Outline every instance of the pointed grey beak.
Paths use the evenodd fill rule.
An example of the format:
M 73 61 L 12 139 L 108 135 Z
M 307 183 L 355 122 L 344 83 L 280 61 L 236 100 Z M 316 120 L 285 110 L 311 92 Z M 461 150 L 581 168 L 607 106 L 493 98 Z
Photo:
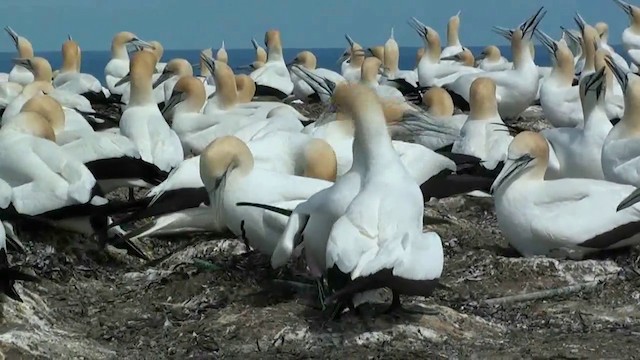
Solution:
M 185 100 L 185 96 L 186 97 L 184 92 L 178 92 L 174 91 L 169 99 L 165 104 L 164 108 L 161 111 L 162 115 L 164 116 L 170 112 L 172 110 L 180 103 Z
M 507 159 L 507 163 L 501 171 L 495 180 L 490 189 L 490 193 L 494 194 L 497 189 L 506 181 L 513 176 L 517 175 L 521 171 L 525 169 L 530 162 L 534 160 L 533 158 L 528 155 L 523 156 L 514 160 Z
M 173 72 L 165 70 L 157 79 L 153 84 L 152 87 L 154 89 L 170 78 L 174 75 Z
M 640 202 L 640 188 L 635 190 L 622 201 L 618 206 L 616 210 L 618 212 L 630 207 L 634 205 L 639 202 Z
M 20 58 L 11 59 L 13 60 L 11 61 L 16 65 L 21 66 L 29 70 L 33 70 L 30 59 Z
M 121 78 L 114 86 L 114 87 L 118 87 L 126 83 L 130 82 L 130 73 L 128 73 L 125 77 Z
M 254 50 L 256 50 L 260 47 L 258 43 L 255 39 L 256 38 L 252 38 L 252 40 L 251 41 L 254 48 Z
M 146 48 L 155 49 L 154 46 L 145 41 L 138 38 L 134 38 L 127 43 L 131 44 L 139 48 Z
M 621 0 L 614 0 L 615 3 L 626 13 L 630 16 L 632 15 L 632 6 L 629 4 Z
M 440 60 L 443 61 L 454 61 L 459 62 L 460 60 L 459 55 L 457 54 L 455 55 L 453 55 L 441 58 Z
M 6 28 L 5 26 L 5 30 L 12 39 L 13 43 L 14 41 L 14 45 L 17 49 L 18 46 L 19 38 L 19 36 L 11 27 L 7 26 Z

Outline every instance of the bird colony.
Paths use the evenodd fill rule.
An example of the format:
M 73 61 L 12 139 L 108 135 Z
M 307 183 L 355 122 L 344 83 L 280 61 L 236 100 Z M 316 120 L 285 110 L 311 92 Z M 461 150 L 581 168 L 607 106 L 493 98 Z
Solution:
M 547 12 L 542 8 L 512 28 L 494 27 L 511 45 L 512 61 L 503 58 L 497 46 L 488 46 L 476 56 L 459 42 L 459 14 L 449 20 L 446 45 L 443 49 L 438 32 L 415 17 L 407 21 L 424 45 L 417 52 L 415 69 L 399 70 L 399 47 L 392 33 L 384 45 L 365 48 L 346 34 L 347 48 L 339 60 L 341 73 L 318 67 L 316 56 L 308 50 L 286 60 L 279 30 L 266 31 L 263 47 L 254 38 L 255 62 L 232 69 L 224 44 L 217 52 L 202 50 L 199 65 L 178 58 L 162 63 L 163 45 L 124 31 L 114 35 L 104 80 L 81 72 L 81 48 L 70 36 L 62 45 L 63 66 L 54 72 L 48 60 L 36 55 L 28 39 L 9 27 L 4 28 L 18 51 L 9 73 L 1 74 L 0 183 L 0 288 L 11 300 L 22 301 L 15 281 L 38 281 L 37 273 L 11 265 L 12 252 L 26 251 L 18 235 L 34 226 L 51 226 L 85 235 L 102 247 L 110 246 L 150 261 L 138 242 L 149 237 L 230 232 L 252 250 L 268 258 L 273 268 L 303 264 L 302 271 L 317 287 L 319 304 L 334 318 L 357 309 L 353 298 L 384 287 L 394 294 L 386 312 L 411 311 L 401 306 L 401 296 L 430 296 L 446 267 L 441 237 L 424 226 L 444 219 L 425 216 L 425 203 L 455 195 L 492 197 L 500 230 L 520 256 L 582 259 L 599 251 L 636 245 L 640 238 L 640 79 L 640 7 L 615 0 L 631 21 L 621 37 L 626 53 L 618 55 L 609 44 L 606 23 L 590 24 L 578 14 L 557 40 L 538 28 Z M 519 117 L 531 104 L 539 104 L 552 127 L 539 132 L 518 130 Z M 294 108 L 301 103 L 321 103 L 325 110 L 318 118 L 310 119 Z M 552 67 L 540 67 L 534 63 L 534 39 L 548 51 Z M 95 109 L 107 103 L 122 114 L 116 117 Z M 129 198 L 108 196 L 117 189 L 129 189 Z M 145 196 L 136 198 L 133 188 L 148 189 Z M 243 68 L 248 74 L 233 74 Z

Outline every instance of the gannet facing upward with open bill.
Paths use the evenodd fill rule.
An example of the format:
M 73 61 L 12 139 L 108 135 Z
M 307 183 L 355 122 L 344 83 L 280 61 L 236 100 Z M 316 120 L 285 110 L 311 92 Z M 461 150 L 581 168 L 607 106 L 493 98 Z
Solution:
M 639 208 L 635 204 L 632 208 L 616 211 L 620 202 L 635 191 L 635 187 L 600 180 L 586 179 L 570 179 L 544 180 L 549 158 L 549 147 L 544 138 L 536 133 L 525 131 L 515 137 L 509 148 L 508 158 L 502 171 L 492 187 L 495 202 L 498 225 L 511 245 L 524 256 L 544 255 L 554 257 L 565 257 L 580 259 L 592 252 L 632 245 L 640 241 L 640 225 Z
M 494 45 L 490 45 L 485 47 L 481 53 L 476 57 L 477 63 L 477 67 L 485 71 L 499 71 L 508 70 L 513 68 L 513 63 L 509 62 L 506 58 L 502 56 L 500 51 L 498 47 Z
M 245 243 L 270 257 L 287 221 L 286 217 L 280 214 L 256 208 L 235 206 L 239 202 L 259 203 L 288 208 L 292 208 L 312 195 L 332 185 L 332 182 L 322 180 L 284 174 L 263 170 L 256 167 L 251 151 L 243 141 L 233 136 L 225 136 L 215 140 L 205 148 L 200 157 L 200 176 L 208 192 L 213 215 L 210 221 L 227 226 L 236 236 L 242 237 Z
M 628 15 L 630 24 L 622 33 L 622 43 L 632 63 L 636 65 L 636 67 L 640 67 L 640 8 L 621 0 L 614 0 L 615 3 Z
M 116 87 L 116 85 L 121 79 L 126 77 L 129 72 L 129 55 L 126 46 L 131 45 L 136 47 L 140 46 L 144 48 L 148 48 L 152 46 L 147 42 L 140 39 L 134 34 L 130 32 L 119 32 L 113 37 L 111 47 L 111 58 L 105 67 L 105 76 L 106 86 L 110 93 L 118 97 L 122 96 L 125 86 L 121 85 Z
M 481 76 L 490 78 L 497 84 L 497 95 L 499 112 L 502 118 L 514 118 L 518 116 L 536 99 L 539 87 L 539 74 L 530 50 L 531 38 L 545 13 L 541 7 L 535 14 L 516 29 L 511 31 L 511 44 L 514 61 L 514 70 L 497 71 L 478 74 L 466 74 L 459 77 L 453 82 L 443 86 L 452 94 L 455 104 L 464 109 L 468 108 L 468 103 L 471 85 L 476 78 Z
M 584 120 L 579 92 L 579 87 L 573 85 L 574 71 L 574 59 L 566 43 L 562 40 L 556 41 L 543 32 L 538 30 L 536 34 L 540 41 L 547 49 L 551 57 L 553 65 L 553 69 L 551 73 L 542 83 L 540 90 L 540 102 L 546 118 L 554 127 L 583 127 Z
M 80 47 L 74 40 L 68 39 L 63 43 L 61 51 L 63 60 L 62 66 L 58 74 L 53 80 L 52 84 L 56 88 L 67 92 L 84 96 L 90 101 L 97 102 L 104 102 L 110 95 L 109 90 L 103 87 L 99 80 L 92 75 L 88 74 L 80 73 L 81 65 Z
M 250 75 L 257 85 L 256 96 L 274 96 L 279 99 L 284 99 L 293 92 L 293 84 L 284 60 L 282 44 L 279 30 L 268 30 L 265 35 L 265 44 L 267 48 L 268 54 L 267 60 L 264 66 L 253 71 Z
M 162 58 L 164 54 L 164 48 L 160 42 L 155 40 L 153 40 L 148 42 L 150 46 L 146 47 L 138 46 L 143 50 L 152 52 L 155 56 L 157 60 L 155 67 L 155 73 L 162 73 L 167 63 L 161 62 Z
M 584 128 L 557 128 L 541 130 L 541 134 L 548 140 L 551 149 L 557 158 L 559 165 L 559 169 L 549 169 L 548 178 L 579 178 L 604 179 L 601 161 L 601 154 L 604 141 L 612 127 L 605 113 L 605 102 L 606 84 L 605 67 L 601 67 L 597 72 L 588 75 L 580 80 L 580 96 L 584 117 Z
M 33 58 L 34 52 L 32 45 L 28 39 L 17 34 L 14 30 L 9 27 L 5 27 L 5 30 L 11 38 L 18 53 L 18 57 L 26 59 Z M 29 70 L 20 65 L 15 64 L 10 71 L 8 81 L 24 86 L 34 81 L 34 76 Z
M 144 51 L 139 51 L 133 57 L 130 64 L 131 97 L 127 109 L 123 112 L 120 122 L 121 133 L 131 139 L 138 149 L 143 160 L 153 164 L 163 171 L 169 171 L 180 163 L 184 159 L 181 143 L 177 135 L 167 124 L 159 110 L 153 97 L 152 82 L 152 76 L 155 70 L 156 58 L 154 54 Z

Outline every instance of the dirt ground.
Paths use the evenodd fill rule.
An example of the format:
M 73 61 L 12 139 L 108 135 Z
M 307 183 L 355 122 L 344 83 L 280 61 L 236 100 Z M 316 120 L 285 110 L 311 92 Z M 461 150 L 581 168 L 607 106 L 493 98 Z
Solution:
M 298 264 L 277 271 L 270 268 L 267 257 L 247 252 L 242 243 L 234 239 L 221 239 L 214 234 L 145 240 L 142 244 L 158 260 L 147 263 L 123 256 L 115 251 L 99 252 L 91 239 L 51 229 L 19 229 L 28 254 L 12 254 L 11 260 L 41 277 L 41 283 L 16 285 L 26 301 L 22 304 L 7 300 L 0 304 L 0 350 L 7 359 L 81 358 L 86 359 L 242 358 L 246 359 L 287 358 L 431 358 L 633 358 L 640 352 L 640 279 L 637 269 L 640 253 L 637 248 L 614 252 L 580 262 L 540 258 L 524 259 L 513 254 L 498 228 L 491 198 L 462 196 L 427 203 L 426 213 L 447 219 L 452 223 L 426 227 L 441 235 L 446 253 L 443 286 L 430 298 L 402 298 L 407 307 L 423 310 L 424 314 L 380 315 L 385 305 L 365 306 L 359 315 L 347 313 L 338 321 L 330 321 L 317 306 L 315 287 L 301 276 Z M 581 290 L 530 301 L 509 300 L 501 304 L 487 304 L 484 300 L 565 287 L 578 284 Z M 534 107 L 519 125 L 540 129 L 539 111 Z

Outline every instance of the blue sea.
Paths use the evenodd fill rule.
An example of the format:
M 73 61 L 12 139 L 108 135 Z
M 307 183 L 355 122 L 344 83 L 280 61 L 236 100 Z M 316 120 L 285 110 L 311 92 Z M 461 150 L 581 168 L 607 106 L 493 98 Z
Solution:
M 340 71 L 337 60 L 345 50 L 344 48 L 331 48 L 303 49 L 289 48 L 284 50 L 284 54 L 287 61 L 294 58 L 298 52 L 305 50 L 312 50 L 317 58 L 319 67 Z M 101 81 L 104 81 L 104 68 L 110 57 L 110 51 L 82 51 L 82 72 L 92 74 Z M 253 49 L 227 49 L 230 65 L 234 67 L 248 64 L 254 61 L 255 53 Z M 165 50 L 162 61 L 165 62 L 173 58 L 185 58 L 193 64 L 198 63 L 200 50 Z M 404 70 L 413 69 L 415 65 L 415 58 L 417 47 L 401 47 L 400 52 L 400 68 Z M 535 63 L 540 66 L 550 66 L 550 58 L 544 46 L 536 46 Z M 35 55 L 49 59 L 54 70 L 59 68 L 61 64 L 61 55 L 59 51 L 40 52 Z M 12 67 L 11 59 L 17 55 L 16 53 L 0 53 L 0 72 L 9 72 Z M 500 48 L 502 55 L 510 59 L 511 53 L 509 45 Z M 484 47 L 469 47 L 472 52 L 477 55 L 482 51 Z M 620 55 L 624 53 L 622 46 L 613 46 Z M 195 70 L 196 75 L 199 70 Z

